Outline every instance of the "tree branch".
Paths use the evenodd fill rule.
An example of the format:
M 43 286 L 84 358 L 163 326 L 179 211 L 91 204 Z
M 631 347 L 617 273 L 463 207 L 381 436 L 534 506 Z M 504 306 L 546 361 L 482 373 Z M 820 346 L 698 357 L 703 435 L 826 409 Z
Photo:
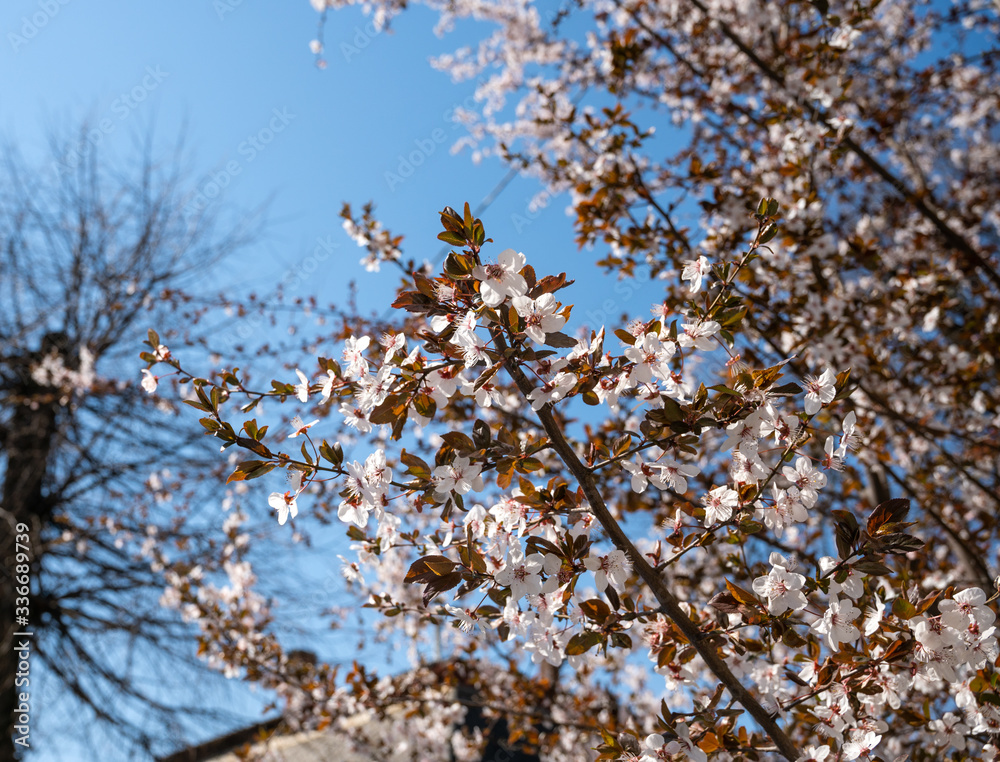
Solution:
M 554 418 L 550 404 L 546 404 L 536 413 L 556 451 L 583 490 L 594 514 L 617 548 L 623 551 L 631 561 L 633 568 L 650 589 L 667 617 L 673 622 L 696 650 L 713 673 L 772 739 L 783 756 L 793 762 L 800 756 L 794 744 L 777 723 L 775 719 L 735 676 L 710 640 L 705 638 L 698 624 L 689 617 L 663 579 L 642 556 L 608 509 L 590 471 L 579 459 Z M 504 365 L 522 394 L 526 399 L 535 387 L 513 358 L 507 358 Z M 508 348 L 499 329 L 493 328 L 491 332 L 497 347 L 502 353 Z

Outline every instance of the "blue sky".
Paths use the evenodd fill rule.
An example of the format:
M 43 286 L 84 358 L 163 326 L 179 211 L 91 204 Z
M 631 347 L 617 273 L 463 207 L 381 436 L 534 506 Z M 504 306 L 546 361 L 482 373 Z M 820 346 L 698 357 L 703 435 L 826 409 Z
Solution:
M 337 297 L 347 277 L 361 277 L 364 293 L 386 295 L 395 278 L 368 278 L 357 264 L 361 252 L 342 234 L 337 213 L 345 200 L 358 207 L 371 198 L 390 229 L 406 235 L 405 250 L 409 256 L 437 254 L 437 209 L 483 200 L 503 177 L 506 169 L 493 160 L 474 166 L 467 154 L 449 155 L 450 143 L 462 133 L 447 117 L 472 92 L 472 83 L 456 84 L 426 63 L 429 55 L 454 49 L 464 41 L 456 34 L 441 40 L 432 35 L 433 15 L 419 7 L 395 20 L 392 32 L 371 34 L 371 23 L 354 8 L 331 14 L 325 31 L 328 69 L 318 70 L 307 44 L 316 34 L 318 17 L 307 2 L 253 4 L 231 0 L 129 4 L 40 1 L 6 3 L 2 15 L 0 134 L 24 147 L 42 148 L 45 131 L 90 120 L 94 142 L 116 151 L 153 125 L 166 146 L 183 127 L 197 173 L 226 186 L 215 202 L 249 208 L 271 198 L 269 236 L 238 277 L 266 287 L 332 234 L 342 247 L 309 284 L 319 296 Z M 517 178 L 492 206 L 483 221 L 501 249 L 509 245 L 524 251 L 537 270 L 544 260 L 565 270 L 593 259 L 576 251 L 564 199 L 557 199 L 526 227 L 516 224 L 538 188 L 532 179 Z M 396 183 L 387 175 L 399 173 L 400 159 L 417 150 L 426 158 L 410 177 Z M 582 308 L 602 304 L 605 295 L 581 289 L 572 294 Z
M 345 200 L 357 209 L 369 199 L 376 202 L 378 215 L 395 234 L 405 234 L 405 255 L 432 259 L 439 253 L 437 210 L 469 200 L 475 208 L 504 178 L 507 169 L 494 160 L 474 166 L 468 154 L 450 155 L 450 144 L 462 134 L 448 115 L 472 93 L 473 84 L 456 85 L 426 62 L 430 55 L 452 50 L 465 41 L 456 33 L 442 40 L 432 35 L 434 16 L 419 7 L 395 20 L 392 33 L 375 33 L 367 18 L 354 9 L 331 13 L 325 31 L 327 69 L 316 69 L 310 47 L 319 18 L 307 1 L 252 3 L 235 0 L 178 0 L 168 3 L 116 3 L 105 0 L 8 0 L 0 11 L 0 137 L 18 146 L 28 159 L 44 156 L 47 135 L 54 131 L 67 135 L 85 119 L 91 127 L 89 140 L 113 154 L 127 155 L 129 146 L 153 127 L 165 151 L 183 130 L 197 189 L 229 209 L 249 209 L 269 200 L 267 235 L 209 287 L 239 294 L 253 289 L 266 295 L 323 243 L 334 248 L 319 270 L 300 280 L 289 296 L 317 296 L 321 304 L 344 298 L 348 279 L 359 281 L 361 307 L 382 310 L 398 279 L 396 270 L 370 275 L 357 263 L 362 253 L 343 233 L 338 213 Z M 631 288 L 599 279 L 591 253 L 576 251 L 566 198 L 557 198 L 542 212 L 529 211 L 528 204 L 539 189 L 533 180 L 517 177 L 482 216 L 498 251 L 509 246 L 524 251 L 538 273 L 566 271 L 579 282 L 564 298 L 577 304 L 570 330 L 587 318 L 599 323 L 605 302 L 644 315 L 655 296 L 630 302 Z M 40 716 L 44 747 L 34 760 L 83 758 L 70 735 L 60 736 L 57 710 Z M 313 585 L 329 588 L 340 585 L 337 568 L 312 568 Z M 400 161 L 416 150 L 423 160 L 401 183 Z M 318 547 L 328 559 L 345 550 L 342 539 Z M 322 657 L 333 658 L 336 639 L 328 639 Z M 263 507 L 268 485 L 261 485 Z

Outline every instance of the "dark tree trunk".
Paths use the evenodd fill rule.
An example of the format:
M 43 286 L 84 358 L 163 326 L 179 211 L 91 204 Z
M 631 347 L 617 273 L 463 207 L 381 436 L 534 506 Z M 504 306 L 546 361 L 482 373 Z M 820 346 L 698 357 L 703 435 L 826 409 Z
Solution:
M 36 553 L 41 549 L 41 530 L 51 518 L 51 504 L 44 493 L 50 453 L 58 432 L 59 399 L 57 391 L 40 386 L 31 377 L 31 365 L 53 346 L 51 334 L 43 343 L 43 351 L 29 354 L 8 366 L 13 372 L 5 384 L 5 396 L 12 409 L 10 420 L 0 441 L 7 456 L 0 507 L 4 527 L 0 533 L 0 605 L 2 628 L 0 636 L 0 714 L 4 722 L 4 732 L 0 742 L 0 759 L 17 759 L 25 750 L 22 745 L 14 743 L 18 696 L 25 692 L 30 697 L 33 692 L 31 682 L 16 684 L 19 656 L 14 650 L 16 632 L 36 632 L 38 608 L 34 603 L 38 580 L 39 559 Z M 23 538 L 18 549 L 18 535 L 28 534 L 28 552 L 30 556 L 30 582 L 33 595 L 29 596 L 29 620 L 26 626 L 19 624 L 15 614 L 18 601 L 15 578 L 17 552 L 25 552 Z M 32 638 L 17 638 L 28 641 L 31 653 L 35 650 Z

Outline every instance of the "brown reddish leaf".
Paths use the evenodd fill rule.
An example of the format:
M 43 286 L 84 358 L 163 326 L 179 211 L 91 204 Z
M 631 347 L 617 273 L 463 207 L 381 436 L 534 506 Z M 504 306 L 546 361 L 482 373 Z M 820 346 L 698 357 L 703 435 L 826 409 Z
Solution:
M 591 599 L 581 603 L 580 608 L 584 615 L 593 621 L 600 623 L 604 623 L 611 614 L 611 609 L 608 604 L 601 600 L 597 599 Z
M 879 504 L 874 510 L 868 520 L 866 529 L 869 535 L 876 536 L 885 525 L 897 523 L 903 521 L 910 508 L 910 500 L 905 498 L 894 498 Z
M 572 637 L 566 647 L 566 654 L 571 656 L 576 655 L 580 655 L 586 652 L 596 645 L 600 644 L 604 640 L 598 632 L 588 631 L 586 632 L 578 633 Z
M 726 585 L 729 591 L 738 602 L 742 604 L 760 609 L 765 609 L 760 601 L 753 593 L 742 588 L 726 579 Z

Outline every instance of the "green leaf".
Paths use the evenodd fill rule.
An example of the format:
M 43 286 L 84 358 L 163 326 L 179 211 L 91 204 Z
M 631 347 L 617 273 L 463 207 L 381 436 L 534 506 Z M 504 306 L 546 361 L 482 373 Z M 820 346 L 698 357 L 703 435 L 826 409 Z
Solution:
M 466 240 L 464 236 L 458 233 L 446 231 L 438 234 L 437 238 L 451 245 L 462 247 L 466 244 Z
M 463 224 L 465 231 L 469 233 L 473 232 L 474 220 L 469 203 L 465 201 L 464 208 L 464 215 Z
M 320 455 L 326 460 L 336 466 L 340 466 L 343 462 L 344 457 L 342 447 L 337 441 L 332 446 L 324 439 L 319 448 Z

